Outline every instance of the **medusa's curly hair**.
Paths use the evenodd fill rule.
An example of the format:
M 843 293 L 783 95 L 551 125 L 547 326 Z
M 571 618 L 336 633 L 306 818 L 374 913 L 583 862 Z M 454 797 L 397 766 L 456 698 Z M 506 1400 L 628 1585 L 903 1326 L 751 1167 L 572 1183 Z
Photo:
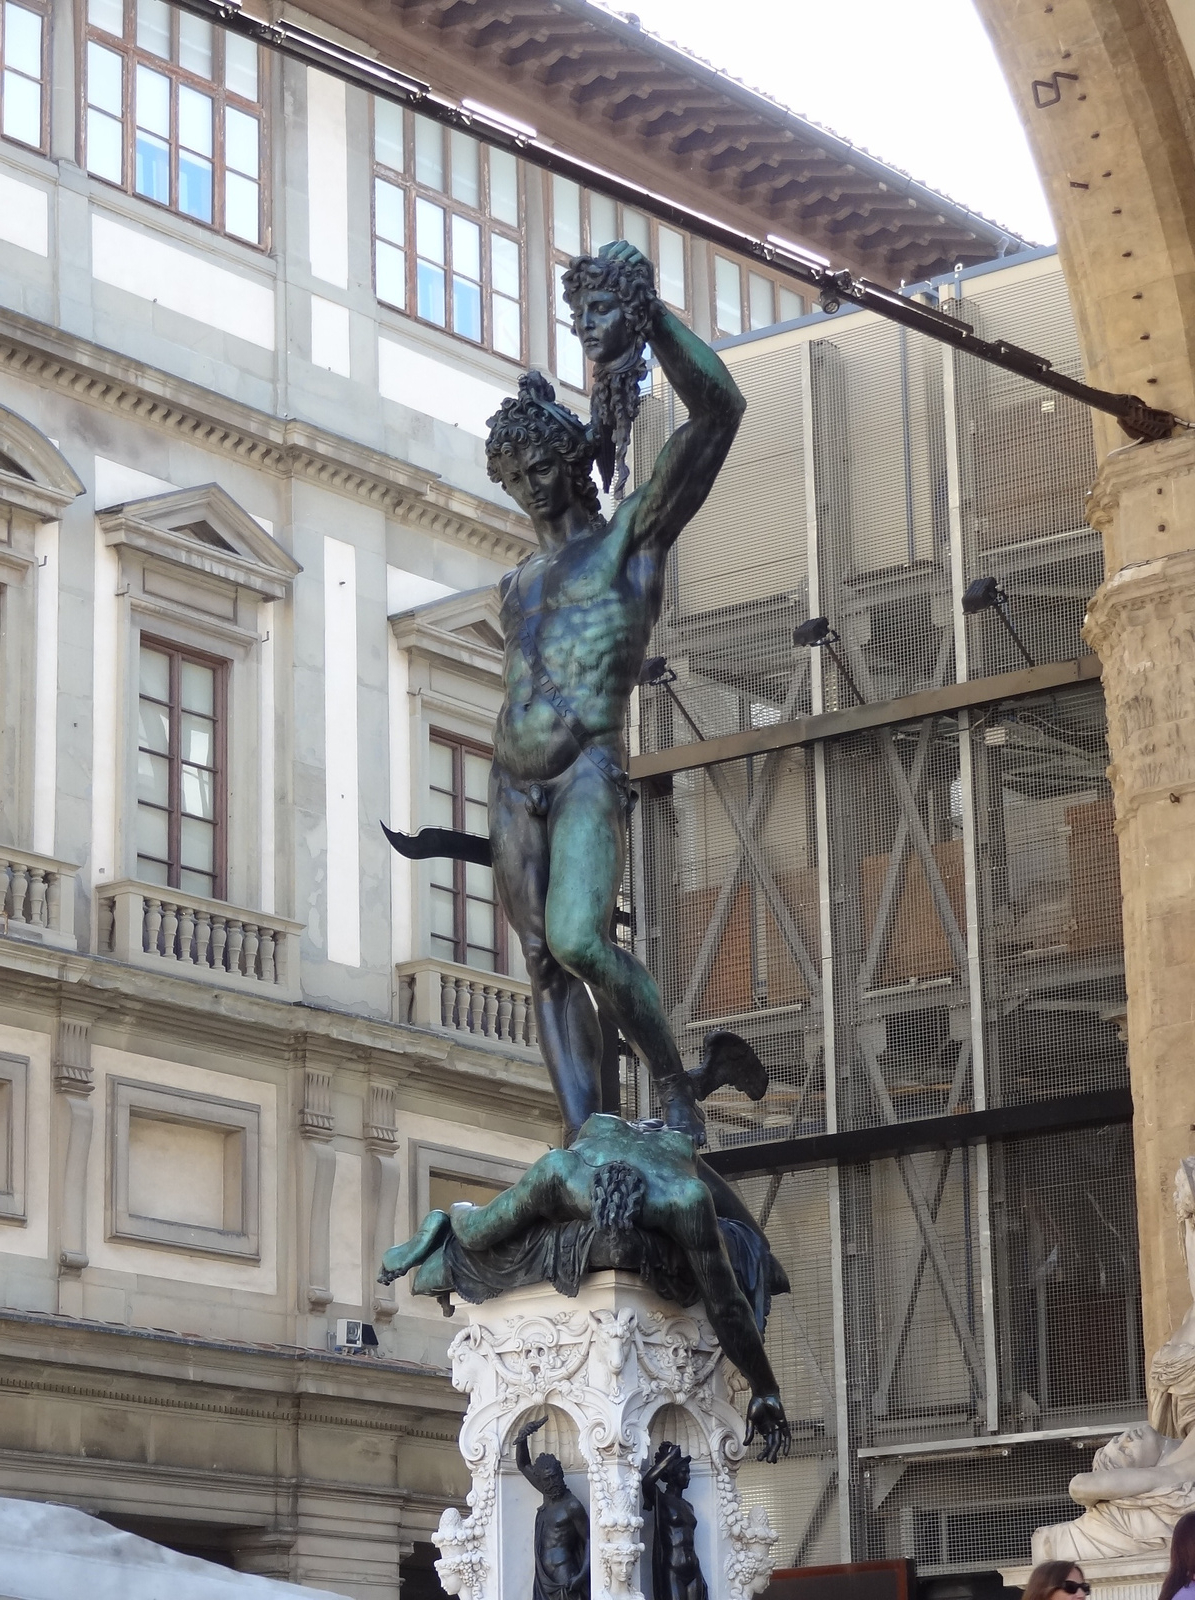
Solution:
M 532 370 L 518 378 L 518 396 L 504 399 L 496 413 L 487 419 L 489 433 L 486 442 L 487 473 L 492 481 L 501 483 L 500 460 L 533 445 L 546 444 L 559 453 L 569 468 L 578 497 L 593 517 L 600 517 L 600 501 L 592 475 L 595 447 L 586 425 L 571 410 L 557 403 L 553 387 L 541 373 Z
M 604 245 L 596 257 L 573 257 L 562 279 L 561 291 L 566 302 L 575 312 L 581 293 L 598 289 L 616 295 L 622 306 L 624 319 L 633 341 L 628 357 L 617 365 L 596 367 L 591 403 L 591 431 L 596 439 L 597 462 L 605 490 L 609 491 L 617 467 L 613 493 L 620 499 L 628 476 L 626 457 L 632 425 L 639 411 L 640 385 L 647 371 L 643 352 L 657 304 L 653 267 L 649 261 L 630 262 L 609 256 L 610 245 Z

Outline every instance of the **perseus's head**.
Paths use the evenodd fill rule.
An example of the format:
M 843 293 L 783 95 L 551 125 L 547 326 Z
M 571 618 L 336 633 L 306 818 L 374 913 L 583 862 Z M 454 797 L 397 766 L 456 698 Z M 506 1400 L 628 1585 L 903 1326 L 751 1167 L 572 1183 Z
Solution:
M 600 515 L 597 488 L 592 477 L 594 445 L 586 425 L 571 410 L 557 403 L 552 385 L 537 371 L 520 376 L 518 396 L 505 399 L 496 413 L 488 419 L 489 433 L 486 442 L 487 473 L 493 482 L 500 483 L 533 522 L 560 516 L 573 502 L 580 502 L 591 515 Z

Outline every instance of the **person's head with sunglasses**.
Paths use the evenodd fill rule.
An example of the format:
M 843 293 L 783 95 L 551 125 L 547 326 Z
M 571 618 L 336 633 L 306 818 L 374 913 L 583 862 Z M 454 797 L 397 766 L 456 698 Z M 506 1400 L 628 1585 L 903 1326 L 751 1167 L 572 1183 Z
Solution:
M 1169 1569 L 1159 1592 L 1159 1600 L 1173 1600 L 1180 1595 L 1186 1600 L 1195 1600 L 1195 1513 L 1186 1513 L 1178 1519 L 1172 1534 Z
M 1079 1595 L 1088 1596 L 1091 1592 L 1091 1585 L 1085 1578 L 1081 1568 L 1069 1561 L 1055 1560 L 1041 1563 L 1034 1568 L 1022 1596 L 1022 1600 L 1065 1600 L 1070 1600 Z

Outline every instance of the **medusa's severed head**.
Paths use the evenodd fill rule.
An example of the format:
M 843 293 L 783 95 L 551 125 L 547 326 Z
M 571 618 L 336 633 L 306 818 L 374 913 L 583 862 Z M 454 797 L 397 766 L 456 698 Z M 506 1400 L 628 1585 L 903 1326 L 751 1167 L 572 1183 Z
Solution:
M 561 291 L 572 312 L 575 329 L 586 355 L 594 362 L 594 381 L 591 402 L 591 431 L 595 439 L 597 463 L 604 487 L 620 499 L 627 479 L 626 455 L 632 426 L 639 408 L 640 385 L 647 371 L 644 352 L 658 303 L 651 262 L 624 242 L 603 246 L 596 257 L 575 257 L 562 277 Z
M 530 517 L 557 515 L 567 499 L 578 500 L 593 517 L 601 517 L 598 493 L 592 475 L 594 444 L 586 425 L 572 411 L 556 402 L 553 386 L 537 371 L 520 376 L 518 396 L 505 399 L 496 413 L 488 419 L 489 433 L 486 442 L 487 473 L 493 482 L 500 483 Z

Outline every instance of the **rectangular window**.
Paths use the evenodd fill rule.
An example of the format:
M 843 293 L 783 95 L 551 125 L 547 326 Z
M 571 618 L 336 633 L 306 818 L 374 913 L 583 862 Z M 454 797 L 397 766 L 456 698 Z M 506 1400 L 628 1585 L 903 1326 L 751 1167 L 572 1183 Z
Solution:
M 4 0 L 0 8 L 0 128 L 4 137 L 40 150 L 45 148 L 46 121 L 44 92 L 47 24 L 46 13 L 38 5 Z
M 689 310 L 687 236 L 605 196 L 583 190 L 578 185 L 557 175 L 552 180 L 551 262 L 553 309 L 553 369 L 559 381 L 581 391 L 587 387 L 586 361 L 573 329 L 571 312 L 561 292 L 561 281 L 570 259 L 580 254 L 596 255 L 602 245 L 624 238 L 655 263 L 657 291 L 668 306 L 684 318 Z
M 430 942 L 432 954 L 440 959 L 488 971 L 507 973 L 507 928 L 497 899 L 491 868 L 436 858 L 432 865 Z M 434 730 L 429 740 L 429 825 L 483 835 L 488 834 L 487 799 L 492 752 L 483 746 Z
M 374 233 L 375 291 L 380 301 L 520 362 L 523 358 L 523 231 L 519 167 L 513 155 L 490 148 L 460 130 L 448 130 L 437 123 L 382 100 L 374 100 Z
M 262 70 L 257 43 L 227 32 L 203 18 L 177 11 L 162 0 L 87 0 L 85 159 L 90 174 L 255 246 L 264 242 Z
M 137 879 L 212 899 L 224 896 L 224 704 L 226 692 L 226 664 L 143 638 L 139 654 L 138 765 L 136 820 Z
M 715 253 L 713 281 L 713 321 L 715 337 L 735 336 L 746 331 L 757 331 L 801 317 L 804 313 L 804 303 L 801 295 L 768 276 Z

